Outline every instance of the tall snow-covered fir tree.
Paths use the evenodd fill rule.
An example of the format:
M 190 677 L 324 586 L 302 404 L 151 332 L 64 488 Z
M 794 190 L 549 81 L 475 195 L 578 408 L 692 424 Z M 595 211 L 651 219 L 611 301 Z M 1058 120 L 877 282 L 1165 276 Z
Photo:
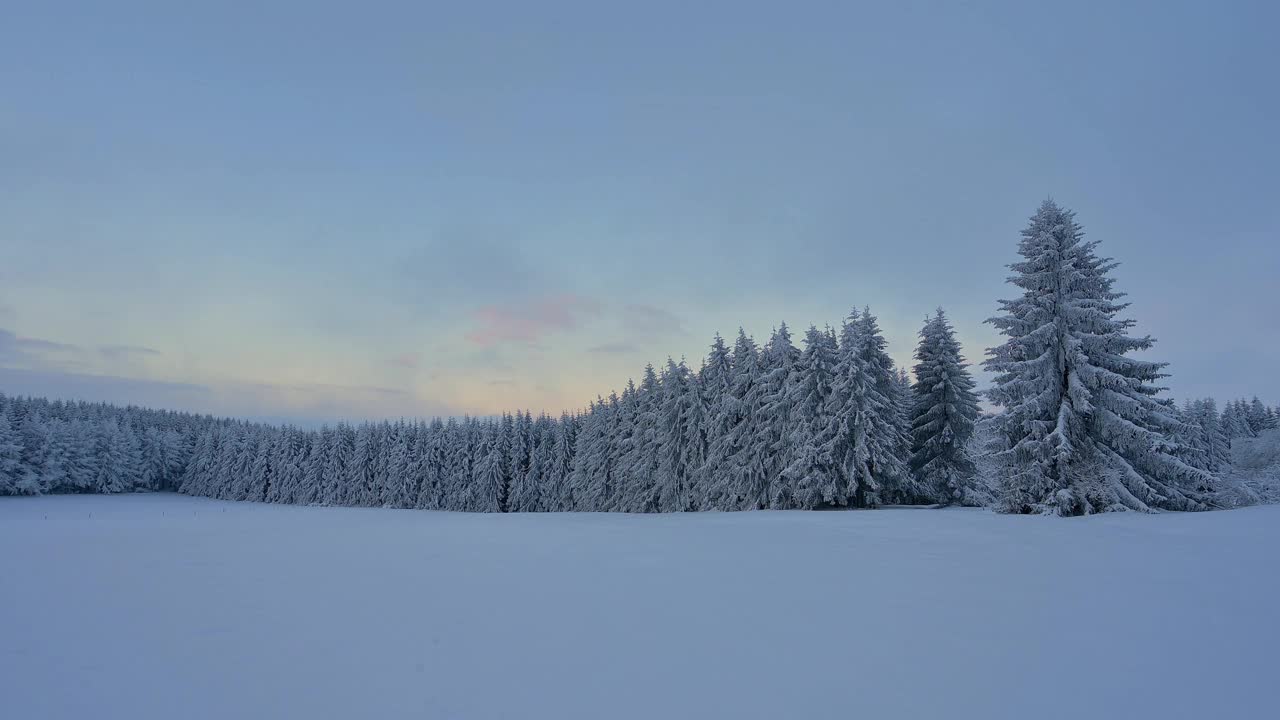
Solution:
M 756 440 L 763 465 L 765 495 L 762 499 L 762 507 L 772 507 L 779 492 L 775 490 L 792 458 L 793 449 L 790 442 L 793 422 L 792 403 L 794 399 L 791 390 L 801 353 L 793 344 L 787 324 L 782 323 L 774 332 L 760 356 L 761 374 L 759 385 L 761 395 Z
M 847 501 L 856 507 L 915 500 L 915 485 L 906 467 L 909 444 L 906 434 L 906 423 L 899 397 L 897 374 L 875 317 L 867 307 L 860 315 L 855 309 L 842 325 L 837 368 L 836 402 L 844 436 L 838 455 L 847 486 Z
M 578 445 L 573 461 L 573 466 L 568 489 L 572 509 L 579 511 L 597 511 L 603 508 L 609 494 L 609 485 L 612 479 L 613 469 L 609 454 L 610 430 L 613 415 L 617 411 L 617 396 L 612 394 L 609 401 L 599 398 L 590 406 L 578 434 Z
M 653 365 L 649 364 L 645 368 L 641 383 L 634 396 L 635 415 L 631 440 L 626 454 L 620 459 L 624 481 L 620 490 L 619 508 L 627 512 L 654 512 L 658 504 L 657 476 L 660 455 L 658 427 L 660 395 L 659 380 Z
M 474 475 L 470 482 L 467 502 L 464 509 L 470 512 L 501 512 L 500 501 L 506 479 L 505 456 L 498 433 L 490 431 L 485 433 L 476 450 L 477 463 L 474 468 Z
M 685 426 L 689 419 L 689 410 L 696 392 L 690 372 L 684 363 L 677 364 L 669 357 L 659 385 L 660 398 L 657 407 L 657 435 L 659 456 L 655 477 L 657 496 L 657 511 L 662 512 L 679 512 L 689 509 L 690 503 L 688 485 L 690 473 L 688 458 L 689 429 Z
M 842 505 L 848 502 L 848 487 L 842 476 L 838 463 L 844 435 L 835 398 L 837 351 L 836 344 L 831 335 L 810 326 L 805 335 L 805 348 L 798 359 L 793 381 L 788 391 L 788 403 L 791 409 L 790 461 L 772 488 L 771 507 L 783 509 L 810 509 L 822 506 Z
M 402 420 L 397 425 L 394 444 L 390 456 L 390 476 L 392 480 L 390 497 L 386 499 L 386 505 L 396 508 L 406 509 L 414 507 L 420 492 L 421 476 L 416 473 L 417 466 L 416 449 L 416 427 L 408 424 Z
M 630 485 L 631 469 L 627 462 L 636 443 L 636 431 L 639 412 L 638 404 L 638 392 L 633 380 L 629 380 L 621 396 L 616 403 L 616 410 L 612 415 L 608 433 L 609 439 L 607 450 L 612 470 L 604 501 L 600 509 L 609 512 L 623 511 L 622 504 L 626 488 Z
M 519 428 L 524 418 L 532 415 L 526 414 L 517 418 L 512 428 L 514 432 L 511 444 L 511 467 L 509 491 L 503 506 L 507 512 L 538 512 L 541 507 L 540 489 L 545 483 L 546 460 L 538 456 L 540 420 L 532 423 L 527 434 L 520 432 Z M 527 468 L 521 468 L 516 451 L 525 447 L 527 440 L 529 463 Z
M 697 386 L 702 392 L 706 413 L 702 424 L 705 432 L 706 449 L 703 463 L 694 472 L 692 491 L 694 505 L 702 509 L 714 509 L 710 502 L 715 490 L 722 482 L 722 476 L 726 469 L 715 449 L 723 447 L 724 439 L 732 428 L 735 418 L 731 411 L 730 390 L 733 381 L 732 356 L 722 337 L 716 333 L 710 351 L 700 371 Z
M 569 480 L 572 472 L 576 442 L 577 420 L 567 412 L 563 412 L 553 431 L 553 443 L 551 462 L 548 472 L 548 482 L 543 491 L 545 509 L 550 512 L 568 511 L 572 509 L 569 491 Z
M 512 512 L 545 512 L 553 510 L 556 498 L 555 483 L 553 420 L 543 413 L 534 421 L 531 434 L 532 453 L 528 472 L 523 485 L 525 491 L 517 495 L 508 509 Z
M 913 402 L 910 413 L 912 448 L 910 466 L 922 491 L 933 499 L 948 504 L 982 505 L 987 498 L 977 491 L 975 482 L 976 468 L 968 449 L 979 413 L 978 399 L 974 391 L 974 382 L 967 368 L 953 329 L 940 307 L 924 324 L 915 356 L 917 363 L 914 367 L 915 382 L 912 388 Z
M 1000 468 L 998 509 L 1005 512 L 1074 515 L 1120 509 L 1202 510 L 1212 506 L 1215 477 L 1178 459 L 1173 438 L 1181 422 L 1166 404 L 1157 399 L 1165 364 L 1128 357 L 1129 353 L 1151 348 L 1153 339 L 1127 335 L 1135 322 L 1118 317 L 1127 306 L 1108 275 L 1116 264 L 1095 254 L 1096 241 L 1086 241 L 1073 212 L 1045 200 L 1022 234 L 1018 250 L 1022 260 L 1010 266 L 1014 273 L 1008 280 L 1023 291 L 1020 297 L 1000 302 L 1003 313 L 989 320 L 1008 340 L 989 351 L 985 367 L 997 375 L 988 396 L 1005 410 L 994 422 L 1001 443 L 996 456 Z
M 725 510 L 754 509 L 765 506 L 768 502 L 761 448 L 758 442 L 759 414 L 763 391 L 759 384 L 759 353 L 754 341 L 740 328 L 729 367 L 728 385 L 721 397 L 716 418 L 717 431 L 708 449 L 709 482 L 702 500 L 704 507 Z
M 444 423 L 437 417 L 420 434 L 418 440 L 419 449 L 416 455 L 414 473 L 419 479 L 419 492 L 414 507 L 420 509 L 440 509 L 441 472 L 444 461 Z
M 136 438 L 127 424 L 122 426 L 112 418 L 101 426 L 98 441 L 98 459 L 97 492 L 108 493 L 132 492 L 139 488 L 142 476 L 140 450 Z
M 709 432 L 709 415 L 711 411 L 708 394 L 703 389 L 702 373 L 689 371 L 683 399 L 680 403 L 680 421 L 683 437 L 680 454 L 675 460 L 681 481 L 679 488 L 672 488 L 671 500 L 673 504 L 668 506 L 674 510 L 683 511 L 696 509 L 699 503 L 699 479 L 706 460 L 710 443 Z

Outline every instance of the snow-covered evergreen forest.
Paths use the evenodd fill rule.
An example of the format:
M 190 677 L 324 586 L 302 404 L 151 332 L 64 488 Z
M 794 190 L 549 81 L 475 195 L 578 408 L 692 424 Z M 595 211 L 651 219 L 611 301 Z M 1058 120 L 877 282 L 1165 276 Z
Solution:
M 785 323 L 762 344 L 740 330 L 731 345 L 717 335 L 697 369 L 672 359 L 583 410 L 554 417 L 517 411 L 499 418 L 461 418 L 338 425 L 312 431 L 166 411 L 0 395 L 0 495 L 171 490 L 213 498 L 281 503 L 433 509 L 478 512 L 665 512 L 948 504 L 986 505 L 1005 512 L 1075 515 L 1112 510 L 1202 510 L 1270 499 L 1266 491 L 1239 480 L 1232 457 L 1254 438 L 1280 436 L 1280 411 L 1255 398 L 1218 405 L 1212 398 L 1177 404 L 1162 397 L 1163 364 L 1131 356 L 1152 346 L 1151 337 L 1136 336 L 1110 273 L 1116 263 L 1099 256 L 1070 211 L 1046 201 L 1023 232 L 1010 282 L 1018 291 L 991 321 L 1007 339 L 987 353 L 986 367 L 996 375 L 988 395 L 997 412 L 983 417 L 975 384 L 947 315 L 940 309 L 924 321 L 911 370 L 895 367 L 871 309 L 855 309 L 836 327 L 808 326 L 798 347 Z

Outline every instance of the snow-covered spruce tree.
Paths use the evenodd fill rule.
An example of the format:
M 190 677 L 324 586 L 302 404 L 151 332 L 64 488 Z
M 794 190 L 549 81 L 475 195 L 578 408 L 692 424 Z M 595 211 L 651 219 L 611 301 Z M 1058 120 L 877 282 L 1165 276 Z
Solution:
M 419 493 L 414 506 L 418 509 L 440 509 L 441 470 L 444 462 L 444 424 L 439 418 L 434 418 L 418 437 L 419 449 L 416 459 L 415 473 L 420 478 Z
M 68 423 L 55 417 L 46 420 L 46 429 L 48 440 L 43 458 L 41 477 L 45 493 L 60 493 L 70 491 L 67 469 L 69 450 Z
M 499 504 L 505 509 L 514 486 L 521 482 L 522 469 L 520 459 L 525 450 L 524 445 L 526 439 L 520 431 L 520 426 L 523 421 L 523 411 L 517 410 L 515 417 L 508 413 L 503 414 L 498 424 L 497 448 L 503 465 L 503 481 Z
M 242 428 L 232 472 L 224 498 L 239 501 L 249 499 L 252 493 L 251 487 L 253 459 L 257 451 L 257 446 L 259 430 L 257 426 L 247 425 Z
M 507 474 L 507 485 L 501 505 L 505 512 L 535 512 L 537 505 L 537 490 L 535 484 L 539 478 L 529 476 L 534 471 L 532 462 L 534 438 L 532 434 L 526 435 L 518 430 L 524 416 L 518 413 L 509 428 L 504 425 L 502 432 L 506 440 L 509 470 Z M 524 451 L 526 442 L 528 442 L 530 462 L 528 468 L 522 468 L 518 458 Z
M 914 383 L 906 368 L 899 368 L 895 373 L 894 396 L 897 407 L 897 415 L 901 421 L 900 435 L 903 441 L 902 450 L 904 461 L 909 472 L 909 459 L 912 447 L 911 432 L 911 420 L 915 397 L 913 387 Z M 914 475 L 910 477 L 914 483 Z
M 577 435 L 572 469 L 568 484 L 568 497 L 570 509 L 581 512 L 599 511 L 605 492 L 604 484 L 609 471 L 607 447 L 608 406 L 602 398 L 598 397 L 592 402 L 584 416 Z
M 170 488 L 181 467 L 181 452 L 179 435 L 171 430 L 165 430 L 155 426 L 147 426 L 141 436 L 143 459 L 143 482 L 146 487 L 158 490 Z
M 652 512 L 656 510 L 658 499 L 656 480 L 657 465 L 659 460 L 657 431 L 659 392 L 659 382 L 653 365 L 647 363 L 640 386 L 636 389 L 634 399 L 634 421 L 626 454 L 620 458 L 623 480 L 621 484 L 618 508 L 625 512 Z
M 21 463 L 22 447 L 19 443 L 19 435 L 13 428 L 5 413 L 0 412 L 0 495 L 10 495 L 18 493 L 18 485 Z
M 272 503 L 292 503 L 300 469 L 299 460 L 303 452 L 304 435 L 290 426 L 282 432 L 278 440 L 272 465 L 274 469 L 273 475 L 265 493 L 265 501 Z M 189 466 L 196 462 L 194 453 Z
M 1226 404 L 1221 419 L 1224 432 L 1227 436 L 1229 441 L 1239 438 L 1255 437 L 1246 419 L 1246 410 L 1243 405 L 1243 401 L 1233 401 Z
M 1005 411 L 994 420 L 1001 445 L 998 451 L 1000 494 L 996 508 L 1004 512 L 1074 515 L 1128 508 L 1145 511 L 1156 509 L 1199 510 L 1211 507 L 1215 478 L 1178 460 L 1171 438 L 1180 421 L 1156 397 L 1165 364 L 1126 357 L 1128 353 L 1152 347 L 1153 339 L 1126 335 L 1134 321 L 1117 317 L 1126 307 L 1108 274 L 1116 265 L 1095 255 L 1096 242 L 1087 242 L 1072 212 L 1046 200 L 1023 232 L 1018 251 L 1023 259 L 1010 266 L 1015 274 L 1008 280 L 1023 291 L 1021 297 L 1001 301 L 1002 314 L 989 320 L 1009 339 L 989 352 L 985 367 L 997 375 L 989 397 Z
M 793 428 L 792 403 L 794 399 L 790 392 L 800 353 L 793 343 L 785 321 L 774 332 L 761 355 L 760 399 L 761 405 L 758 414 L 758 434 L 756 439 L 763 464 L 764 481 L 767 492 L 761 500 L 763 507 L 772 507 L 775 499 L 780 494 L 775 490 L 792 458 L 791 437 Z
M 709 449 L 708 465 L 713 468 L 712 483 L 706 490 L 703 509 L 730 510 L 756 509 L 768 504 L 768 489 L 765 482 L 763 458 L 764 451 L 758 439 L 758 414 L 762 401 L 762 390 L 759 386 L 759 354 L 755 342 L 740 328 L 733 352 L 727 391 L 722 397 L 716 417 L 718 429 Z
M 345 504 L 354 506 L 369 505 L 375 494 L 373 470 L 377 451 L 374 427 L 364 422 L 356 431 L 350 461 L 347 465 L 347 476 L 343 494 Z
M 235 441 L 235 431 L 233 426 L 225 425 L 213 428 L 213 443 L 210 447 L 210 457 L 203 490 L 200 494 L 211 498 L 220 498 L 222 494 L 222 488 L 229 471 L 230 458 L 233 452 L 232 446 Z M 102 455 L 98 452 L 99 464 Z M 100 440 L 95 440 L 96 445 L 100 444 Z
M 206 482 L 213 456 L 214 430 L 209 428 L 199 434 L 192 448 L 190 460 L 187 465 L 178 486 L 179 492 L 190 495 L 204 495 Z
M 93 424 L 89 421 L 79 419 L 64 423 L 63 431 L 59 439 L 64 448 L 65 475 L 66 491 L 77 493 L 94 492 L 97 469 L 95 451 L 95 434 Z
M 863 344 L 864 367 L 872 378 L 878 391 L 886 400 L 886 407 L 881 419 L 888 459 L 878 462 L 872 471 L 880 473 L 881 502 L 912 502 L 921 495 L 907 464 L 911 449 L 909 414 L 910 408 L 910 386 L 903 383 L 904 373 L 899 373 L 887 351 L 887 343 L 880 330 L 877 319 L 871 312 L 869 307 L 864 307 L 858 337 Z
M 348 485 L 347 479 L 354 452 L 355 439 L 352 428 L 344 423 L 339 423 L 327 439 L 324 459 L 322 496 L 320 501 L 325 505 L 340 506 L 348 506 L 350 501 L 347 495 Z
M 308 441 L 306 455 L 301 459 L 295 503 L 309 505 L 320 503 L 320 499 L 325 461 L 328 453 L 330 428 L 324 427 L 318 431 L 307 432 Z
M 385 506 L 402 509 L 413 508 L 419 493 L 419 478 L 415 473 L 416 462 L 415 453 L 416 426 L 401 420 L 397 424 L 394 436 L 394 442 L 389 455 L 389 474 L 391 479 L 390 494 L 385 500 Z
M 512 426 L 510 485 L 503 509 L 507 512 L 538 512 L 541 508 L 541 490 L 546 478 L 548 461 L 546 456 L 539 458 L 539 446 L 546 419 L 545 414 L 534 420 L 531 412 L 522 416 L 529 419 L 527 431 L 519 431 L 522 421 L 518 415 Z M 527 467 L 521 467 L 516 450 L 526 448 L 525 452 L 529 458 Z
M 26 414 L 19 427 L 20 445 L 22 449 L 20 472 L 16 485 L 17 494 L 30 495 L 39 495 L 49 491 L 48 485 L 45 481 L 45 466 L 50 444 L 49 428 L 38 410 Z
M 1178 448 L 1178 456 L 1192 466 L 1213 472 L 1218 472 L 1226 469 L 1231 465 L 1230 442 L 1217 409 L 1216 402 L 1210 398 L 1186 402 L 1179 415 L 1185 426 L 1177 434 L 1180 443 L 1187 446 Z
M 254 458 L 250 473 L 251 478 L 249 484 L 250 494 L 247 499 L 262 502 L 266 500 L 277 469 L 275 465 L 277 455 L 280 432 L 274 429 L 262 433 L 258 443 L 257 454 Z
M 397 428 L 387 421 L 383 421 L 377 425 L 378 445 L 378 452 L 375 459 L 374 468 L 374 475 L 376 490 L 376 496 L 371 504 L 376 507 L 386 507 L 400 479 L 393 477 L 392 453 L 397 441 Z
M 440 510 L 460 511 L 464 509 L 465 499 L 470 471 L 470 453 L 466 441 L 468 434 L 466 427 L 454 418 L 449 418 L 445 424 L 439 495 Z
M 943 310 L 939 308 L 924 324 L 915 356 L 917 363 L 914 368 L 916 381 L 912 389 L 911 429 L 912 449 L 910 467 L 922 491 L 938 501 L 949 504 L 981 505 L 986 499 L 974 483 L 976 468 L 968 450 L 979 411 L 973 380 L 962 357 L 959 344 Z
M 509 453 L 504 452 L 499 442 L 499 436 L 497 426 L 490 427 L 477 418 L 466 418 L 462 426 L 463 444 L 461 454 L 464 460 L 465 475 L 458 477 L 461 489 L 461 508 L 470 512 L 499 512 L 497 497 L 508 477 Z M 478 486 L 480 478 L 485 478 L 494 492 L 493 509 L 476 509 L 486 504 L 486 491 Z M 481 467 L 491 455 L 495 469 Z
M 910 375 L 905 368 L 899 368 L 897 375 L 897 386 L 902 399 L 903 416 L 909 418 L 911 411 L 914 407 L 914 393 L 913 389 L 914 383 Z
M 694 470 L 691 486 L 692 502 L 695 508 L 706 510 L 713 509 L 713 489 L 722 483 L 722 475 L 726 469 L 716 456 L 714 449 L 728 433 L 732 422 L 731 415 L 726 412 L 732 379 L 732 357 L 723 339 L 717 332 L 710 351 L 699 373 L 698 388 L 702 391 L 705 414 L 702 424 L 706 445 L 703 463 Z
M 734 383 L 731 391 L 742 417 L 734 431 L 737 450 L 733 455 L 731 466 L 732 484 L 726 498 L 725 509 L 738 510 L 764 509 L 769 506 L 771 494 L 767 466 L 768 460 L 772 452 L 769 446 L 772 439 L 764 412 L 767 388 L 761 383 L 765 370 L 762 359 L 753 339 L 741 332 L 735 350 Z
M 533 423 L 530 435 L 531 457 L 528 470 L 519 486 L 513 489 L 508 508 L 508 512 L 542 512 L 548 510 L 545 504 L 544 491 L 549 487 L 553 461 L 553 438 L 551 434 L 551 420 L 543 413 Z
M 537 489 L 539 509 L 544 512 L 557 512 L 562 510 L 560 504 L 563 498 L 565 474 L 561 467 L 568 467 L 571 463 L 571 455 L 561 459 L 561 435 L 571 431 L 572 420 L 568 412 L 562 411 L 558 419 L 547 414 L 540 438 L 546 447 L 546 454 L 543 460 L 543 480 Z
M 1176 413 L 1182 424 L 1174 435 L 1176 444 L 1175 455 L 1190 466 L 1205 470 L 1214 471 L 1209 455 L 1210 440 L 1197 416 L 1195 403 L 1188 401 L 1183 408 L 1172 407 L 1172 411 Z
M 500 497 L 507 479 L 507 468 L 503 467 L 508 458 L 501 447 L 500 432 L 495 428 L 485 428 L 476 453 L 477 460 L 470 488 L 469 499 L 464 509 L 470 512 L 501 512 Z
M 545 509 L 551 512 L 559 512 L 571 510 L 572 504 L 569 492 L 569 481 L 572 471 L 576 440 L 577 420 L 567 412 L 562 412 L 559 422 L 555 424 L 553 431 L 553 442 L 551 462 L 547 472 L 547 481 L 542 490 L 542 502 Z
M 684 397 L 680 402 L 681 420 L 684 440 L 676 462 L 681 471 L 682 484 L 670 496 L 674 503 L 672 511 L 689 511 L 697 509 L 699 501 L 699 477 L 705 465 L 709 446 L 709 416 L 708 395 L 704 389 L 701 374 L 688 371 Z
M 679 512 L 689 509 L 688 482 L 689 469 L 685 463 L 687 456 L 685 445 L 688 441 L 687 429 L 684 424 L 687 417 L 687 405 L 693 398 L 692 380 L 688 369 L 683 362 L 678 365 L 669 357 L 660 381 L 656 425 L 658 454 L 658 463 L 655 473 L 658 512 Z
M 243 500 L 249 478 L 251 465 L 250 457 L 253 451 L 253 429 L 246 425 L 238 425 L 234 433 L 234 441 L 223 448 L 224 453 L 223 464 L 220 468 L 222 478 L 217 495 L 218 499 L 235 500 Z
M 509 450 L 510 469 L 507 475 L 503 508 L 506 510 L 511 489 L 517 482 L 523 483 L 531 465 L 534 446 L 533 430 L 534 420 L 532 413 L 526 410 L 522 414 L 518 413 L 515 421 L 514 432 Z
M 788 393 L 792 416 L 792 431 L 788 443 L 791 449 L 790 462 L 772 489 L 771 507 L 783 509 L 811 509 L 825 505 L 842 505 L 848 501 L 847 483 L 843 479 L 837 463 L 844 436 L 835 400 L 836 343 L 830 335 L 810 326 L 805 337 L 805 349 L 800 356 Z
M 609 492 L 599 510 L 606 512 L 616 512 L 621 510 L 621 500 L 630 482 L 630 469 L 624 461 L 631 454 L 638 415 L 637 390 L 633 381 L 629 379 L 623 393 L 617 400 L 617 408 L 613 415 L 607 434 L 609 439 L 608 450 L 612 470 L 611 480 L 607 485 Z
M 1250 430 L 1255 436 L 1271 428 L 1271 423 L 1272 419 L 1269 414 L 1269 410 L 1261 401 L 1257 396 L 1254 396 L 1248 406 L 1246 417 Z
M 836 374 L 835 398 L 836 412 L 843 435 L 835 450 L 846 488 L 846 499 L 841 503 L 861 507 L 887 502 L 899 503 L 912 501 L 917 492 L 904 462 L 909 454 L 905 418 L 898 398 L 897 374 L 885 350 L 886 343 L 868 307 L 860 315 L 855 309 L 842 326 Z
M 141 481 L 140 454 L 136 440 L 126 425 L 123 429 L 114 418 L 110 418 L 101 425 L 98 440 L 98 474 L 96 480 L 96 491 L 102 493 L 114 493 L 131 492 L 137 489 Z

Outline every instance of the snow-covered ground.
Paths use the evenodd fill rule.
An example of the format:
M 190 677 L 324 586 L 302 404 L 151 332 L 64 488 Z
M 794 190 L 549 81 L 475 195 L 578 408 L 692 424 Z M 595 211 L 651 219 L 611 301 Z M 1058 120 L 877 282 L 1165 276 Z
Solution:
M 17 719 L 92 718 L 758 718 L 1262 718 L 1280 714 L 1275 679 L 1280 651 L 1280 506 L 1200 514 L 1119 514 L 1076 519 L 1000 516 L 977 510 L 630 515 L 485 515 L 237 504 L 169 495 L 0 498 L 0 716 Z

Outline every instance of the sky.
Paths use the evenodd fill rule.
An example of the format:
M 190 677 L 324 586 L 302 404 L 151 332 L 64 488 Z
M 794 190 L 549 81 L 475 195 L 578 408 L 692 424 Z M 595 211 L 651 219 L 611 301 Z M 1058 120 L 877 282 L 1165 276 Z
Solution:
M 908 363 L 925 313 L 945 306 L 972 362 L 1000 340 L 991 325 L 1021 230 L 1045 197 L 1074 209 L 1088 236 L 1119 262 L 1117 288 L 1129 293 L 1138 332 L 1159 340 L 1149 357 L 1169 362 L 1171 396 L 1253 396 L 1280 403 L 1280 158 L 1279 5 L 1267 2 L 884 3 L 614 2 L 64 2 L 6 3 L 0 28 L 0 392 L 140 404 L 295 422 L 575 409 L 671 356 L 698 364 L 717 330 L 731 341 L 740 326 L 761 342 L 784 320 L 799 340 L 808 324 L 838 324 L 852 307 L 871 306 L 898 362 Z

